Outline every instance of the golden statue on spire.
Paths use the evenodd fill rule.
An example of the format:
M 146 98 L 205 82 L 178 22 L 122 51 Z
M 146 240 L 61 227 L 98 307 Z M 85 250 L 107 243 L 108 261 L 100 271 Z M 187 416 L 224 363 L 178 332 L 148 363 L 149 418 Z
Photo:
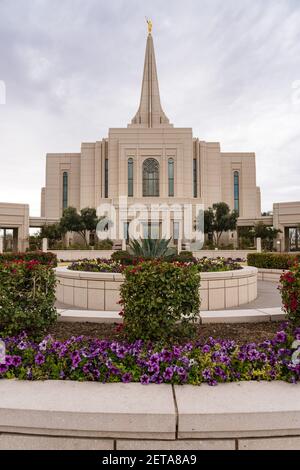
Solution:
M 152 32 L 153 24 L 151 20 L 151 19 L 146 18 L 146 19 L 148 26 L 148 33 L 151 34 Z

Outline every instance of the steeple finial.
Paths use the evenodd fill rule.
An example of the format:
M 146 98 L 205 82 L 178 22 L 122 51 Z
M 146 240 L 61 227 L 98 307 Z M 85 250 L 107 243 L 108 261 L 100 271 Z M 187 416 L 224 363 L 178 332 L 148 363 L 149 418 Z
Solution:
M 148 26 L 148 33 L 145 57 L 144 69 L 140 102 L 139 108 L 129 127 L 133 126 L 138 127 L 150 128 L 161 127 L 174 127 L 170 123 L 162 108 L 160 100 L 159 88 L 154 48 L 153 39 L 151 32 L 152 30 L 152 21 L 146 18 Z
M 146 19 L 148 26 L 148 34 L 151 34 L 152 32 L 153 24 L 151 19 L 146 18 Z

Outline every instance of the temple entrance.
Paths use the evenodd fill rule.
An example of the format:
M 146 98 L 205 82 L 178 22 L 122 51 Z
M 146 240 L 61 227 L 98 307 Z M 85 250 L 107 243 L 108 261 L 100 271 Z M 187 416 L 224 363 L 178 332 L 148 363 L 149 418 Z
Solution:
M 18 228 L 0 228 L 0 236 L 3 240 L 3 251 L 6 252 L 13 252 L 18 251 Z
M 300 251 L 300 227 L 288 227 L 287 229 L 286 227 L 288 247 L 288 251 L 294 252 L 295 251 Z

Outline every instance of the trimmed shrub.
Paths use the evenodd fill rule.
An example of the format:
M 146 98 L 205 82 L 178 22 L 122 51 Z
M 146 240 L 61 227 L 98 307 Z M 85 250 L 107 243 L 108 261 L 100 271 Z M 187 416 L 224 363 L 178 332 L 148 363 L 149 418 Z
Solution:
M 300 255 L 294 255 L 282 253 L 249 253 L 247 257 L 248 265 L 253 266 L 258 268 L 271 269 L 287 270 L 296 262 L 300 262 Z
M 108 239 L 104 239 L 106 240 L 101 240 L 96 242 L 94 248 L 97 250 L 112 250 L 113 244 L 114 244 L 112 240 Z
M 156 261 L 145 261 L 136 266 L 125 268 L 125 280 L 121 287 L 121 304 L 123 305 L 124 329 L 129 339 L 134 340 L 140 339 L 164 341 L 170 339 L 179 331 L 189 331 L 186 327 L 196 321 L 199 313 L 200 304 L 199 293 L 200 276 L 197 269 L 194 265 L 182 265 Z
M 43 265 L 50 265 L 53 267 L 57 267 L 57 256 L 53 253 L 49 252 L 36 251 L 32 252 L 18 253 L 6 253 L 0 254 L 0 262 L 10 262 L 18 260 L 23 261 L 30 261 L 34 260 L 38 262 Z
M 46 266 L 35 260 L 27 261 L 17 261 L 0 264 L 0 331 L 5 334 L 18 334 L 24 330 L 35 336 L 43 333 L 57 320 L 57 313 L 54 307 L 55 299 L 55 288 L 56 284 L 55 273 L 51 266 Z
M 116 262 L 118 262 L 123 265 L 127 266 L 132 265 L 135 259 L 135 257 L 127 252 L 128 251 L 119 250 L 117 251 L 116 251 L 111 255 L 111 259 Z
M 300 264 L 295 264 L 297 265 L 292 266 L 290 270 L 282 274 L 280 280 L 280 284 L 279 289 L 281 293 L 283 306 L 288 318 L 293 324 L 298 325 L 300 324 Z
M 175 254 L 171 256 L 167 259 L 168 261 L 189 262 L 195 263 L 197 262 L 197 258 L 194 257 L 192 252 L 190 251 L 182 251 L 178 254 Z

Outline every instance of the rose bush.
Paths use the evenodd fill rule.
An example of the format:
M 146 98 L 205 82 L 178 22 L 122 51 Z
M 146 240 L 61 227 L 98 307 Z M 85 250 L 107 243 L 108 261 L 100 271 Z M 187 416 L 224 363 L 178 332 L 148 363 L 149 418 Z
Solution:
M 8 334 L 17 334 L 24 330 L 34 335 L 40 334 L 44 334 L 48 327 L 56 321 L 57 317 L 57 313 L 54 307 L 55 299 L 55 287 L 56 283 L 54 271 L 51 266 L 42 264 L 36 260 L 27 261 L 17 260 L 12 262 L 0 263 L 0 332 Z
M 29 252 L 21 253 L 4 253 L 0 254 L 0 263 L 10 262 L 18 260 L 19 261 L 37 261 L 41 264 L 47 265 L 51 265 L 53 267 L 57 267 L 57 258 L 56 254 L 50 252 L 34 251 Z
M 200 276 L 196 267 L 192 264 L 162 262 L 158 260 L 142 262 L 136 266 L 127 267 L 124 272 L 125 279 L 120 289 L 121 301 L 123 308 L 122 315 L 124 319 L 124 329 L 130 340 L 141 339 L 162 341 L 173 336 L 179 328 L 179 322 L 181 331 L 187 330 L 189 324 L 193 324 L 198 318 L 200 306 L 199 292 Z
M 287 315 L 287 318 L 295 325 L 300 324 L 300 264 L 296 263 L 286 272 L 281 275 L 279 289 L 281 293 L 282 298 L 283 308 Z

